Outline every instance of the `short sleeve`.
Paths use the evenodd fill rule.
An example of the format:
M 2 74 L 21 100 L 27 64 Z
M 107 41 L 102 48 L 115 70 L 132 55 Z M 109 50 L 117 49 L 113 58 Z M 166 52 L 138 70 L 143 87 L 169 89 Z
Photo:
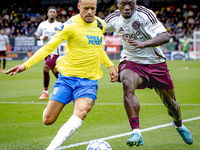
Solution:
M 105 22 L 105 32 L 114 32 L 115 30 L 115 28 L 108 23 Z
M 167 31 L 163 25 L 156 17 L 155 13 L 152 11 L 151 12 L 151 16 L 146 18 L 145 17 L 144 25 L 144 29 L 148 35 L 152 38 L 156 37 L 158 34 L 162 33 Z
M 42 36 L 42 24 L 39 24 L 39 25 L 36 31 L 35 35 L 38 36 Z

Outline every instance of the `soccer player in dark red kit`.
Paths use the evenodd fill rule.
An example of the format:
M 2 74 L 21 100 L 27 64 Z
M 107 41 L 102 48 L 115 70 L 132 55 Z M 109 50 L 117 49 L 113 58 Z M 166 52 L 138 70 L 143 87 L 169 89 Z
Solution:
M 35 35 L 37 40 L 43 40 L 44 45 L 47 44 L 50 39 L 54 36 L 57 31 L 57 29 L 63 24 L 60 22 L 56 21 L 57 13 L 56 8 L 53 6 L 52 6 L 48 8 L 48 14 L 47 12 L 48 20 L 44 21 L 41 23 L 40 23 L 38 27 Z M 45 58 L 46 62 L 44 65 L 43 69 L 44 79 L 44 89 L 41 96 L 38 98 L 41 100 L 45 100 L 48 96 L 48 89 L 50 78 L 49 72 L 51 69 L 56 78 L 58 78 L 58 75 L 59 73 L 55 67 L 56 65 L 56 61 L 59 56 L 59 50 L 60 46 L 58 46 L 52 53 Z
M 175 128 L 179 133 L 185 142 L 189 145 L 193 143 L 193 139 L 191 134 L 189 130 L 182 124 L 181 112 L 180 107 L 175 97 L 174 86 L 170 76 L 169 71 L 167 67 L 165 55 L 164 55 L 159 46 L 168 42 L 170 38 L 166 30 L 162 24 L 156 17 L 154 12 L 142 6 L 138 6 L 136 3 L 136 0 L 117 0 L 117 5 L 119 9 L 114 12 L 108 16 L 105 20 L 105 32 L 116 32 L 120 37 L 121 42 L 123 45 L 123 49 L 121 53 L 121 57 L 119 67 L 119 82 L 122 82 L 123 86 L 124 96 L 124 105 L 129 119 L 130 125 L 133 131 L 131 138 L 127 140 L 127 145 L 132 146 L 134 145 L 139 146 L 144 144 L 144 143 L 139 127 L 139 118 L 140 104 L 136 95 L 135 94 L 135 90 L 138 89 L 153 88 L 160 97 L 163 103 L 167 108 L 168 113 L 173 119 L 173 124 Z

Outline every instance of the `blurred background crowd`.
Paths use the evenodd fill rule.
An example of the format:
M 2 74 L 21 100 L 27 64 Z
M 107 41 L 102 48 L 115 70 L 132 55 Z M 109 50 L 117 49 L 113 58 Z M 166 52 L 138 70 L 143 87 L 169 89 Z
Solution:
M 147 7 L 154 11 L 158 18 L 164 25 L 168 31 L 171 37 L 173 37 L 174 41 L 179 40 L 177 39 L 185 35 L 192 38 L 193 32 L 200 29 L 200 12 L 197 3 L 194 1 L 175 1 L 171 2 L 167 1 L 152 1 L 150 0 L 148 5 L 144 5 L 144 2 L 137 2 L 138 5 L 142 5 Z M 16 2 L 8 5 L 0 5 L 0 28 L 4 28 L 6 33 L 9 37 L 26 36 L 33 36 L 39 24 L 43 21 L 47 19 L 47 8 L 53 5 L 47 4 L 32 4 L 22 5 Z M 56 20 L 63 22 L 67 21 L 70 17 L 78 13 L 77 3 L 68 3 L 64 4 L 53 4 L 57 9 L 58 15 Z M 108 15 L 117 9 L 117 4 L 100 2 L 97 8 L 97 13 L 96 15 L 103 19 Z

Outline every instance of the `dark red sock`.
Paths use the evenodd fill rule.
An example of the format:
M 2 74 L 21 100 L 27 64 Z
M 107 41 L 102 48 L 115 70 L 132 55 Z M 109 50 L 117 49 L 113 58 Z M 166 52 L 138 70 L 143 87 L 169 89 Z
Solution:
M 174 123 L 174 124 L 178 127 L 182 126 L 182 118 L 181 120 L 176 122 L 175 120 Z
M 6 63 L 6 59 L 3 59 L 3 69 L 5 69 Z
M 49 73 L 45 73 L 44 71 L 44 90 L 48 90 L 49 83 L 50 77 Z
M 139 117 L 134 117 L 129 120 L 131 128 L 133 129 L 131 130 L 135 129 L 139 129 Z

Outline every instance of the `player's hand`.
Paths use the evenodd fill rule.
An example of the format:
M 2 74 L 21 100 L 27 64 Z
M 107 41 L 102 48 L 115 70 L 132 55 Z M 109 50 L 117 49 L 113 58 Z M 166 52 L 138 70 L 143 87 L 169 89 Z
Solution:
M 118 73 L 115 67 L 116 66 L 111 66 L 109 70 L 110 78 L 111 78 L 110 82 L 116 82 L 118 79 Z
M 12 68 L 5 72 L 4 74 L 10 74 L 11 72 L 11 76 L 24 71 L 26 70 L 25 67 L 25 65 L 23 64 L 21 65 L 19 65 Z
M 135 50 L 133 49 L 140 48 L 144 48 L 145 46 L 144 42 L 141 42 L 136 40 L 126 39 L 126 43 L 127 41 L 128 45 L 133 46 L 135 46 L 131 49 Z
M 48 35 L 47 35 L 45 36 L 44 36 L 43 40 L 48 40 Z

